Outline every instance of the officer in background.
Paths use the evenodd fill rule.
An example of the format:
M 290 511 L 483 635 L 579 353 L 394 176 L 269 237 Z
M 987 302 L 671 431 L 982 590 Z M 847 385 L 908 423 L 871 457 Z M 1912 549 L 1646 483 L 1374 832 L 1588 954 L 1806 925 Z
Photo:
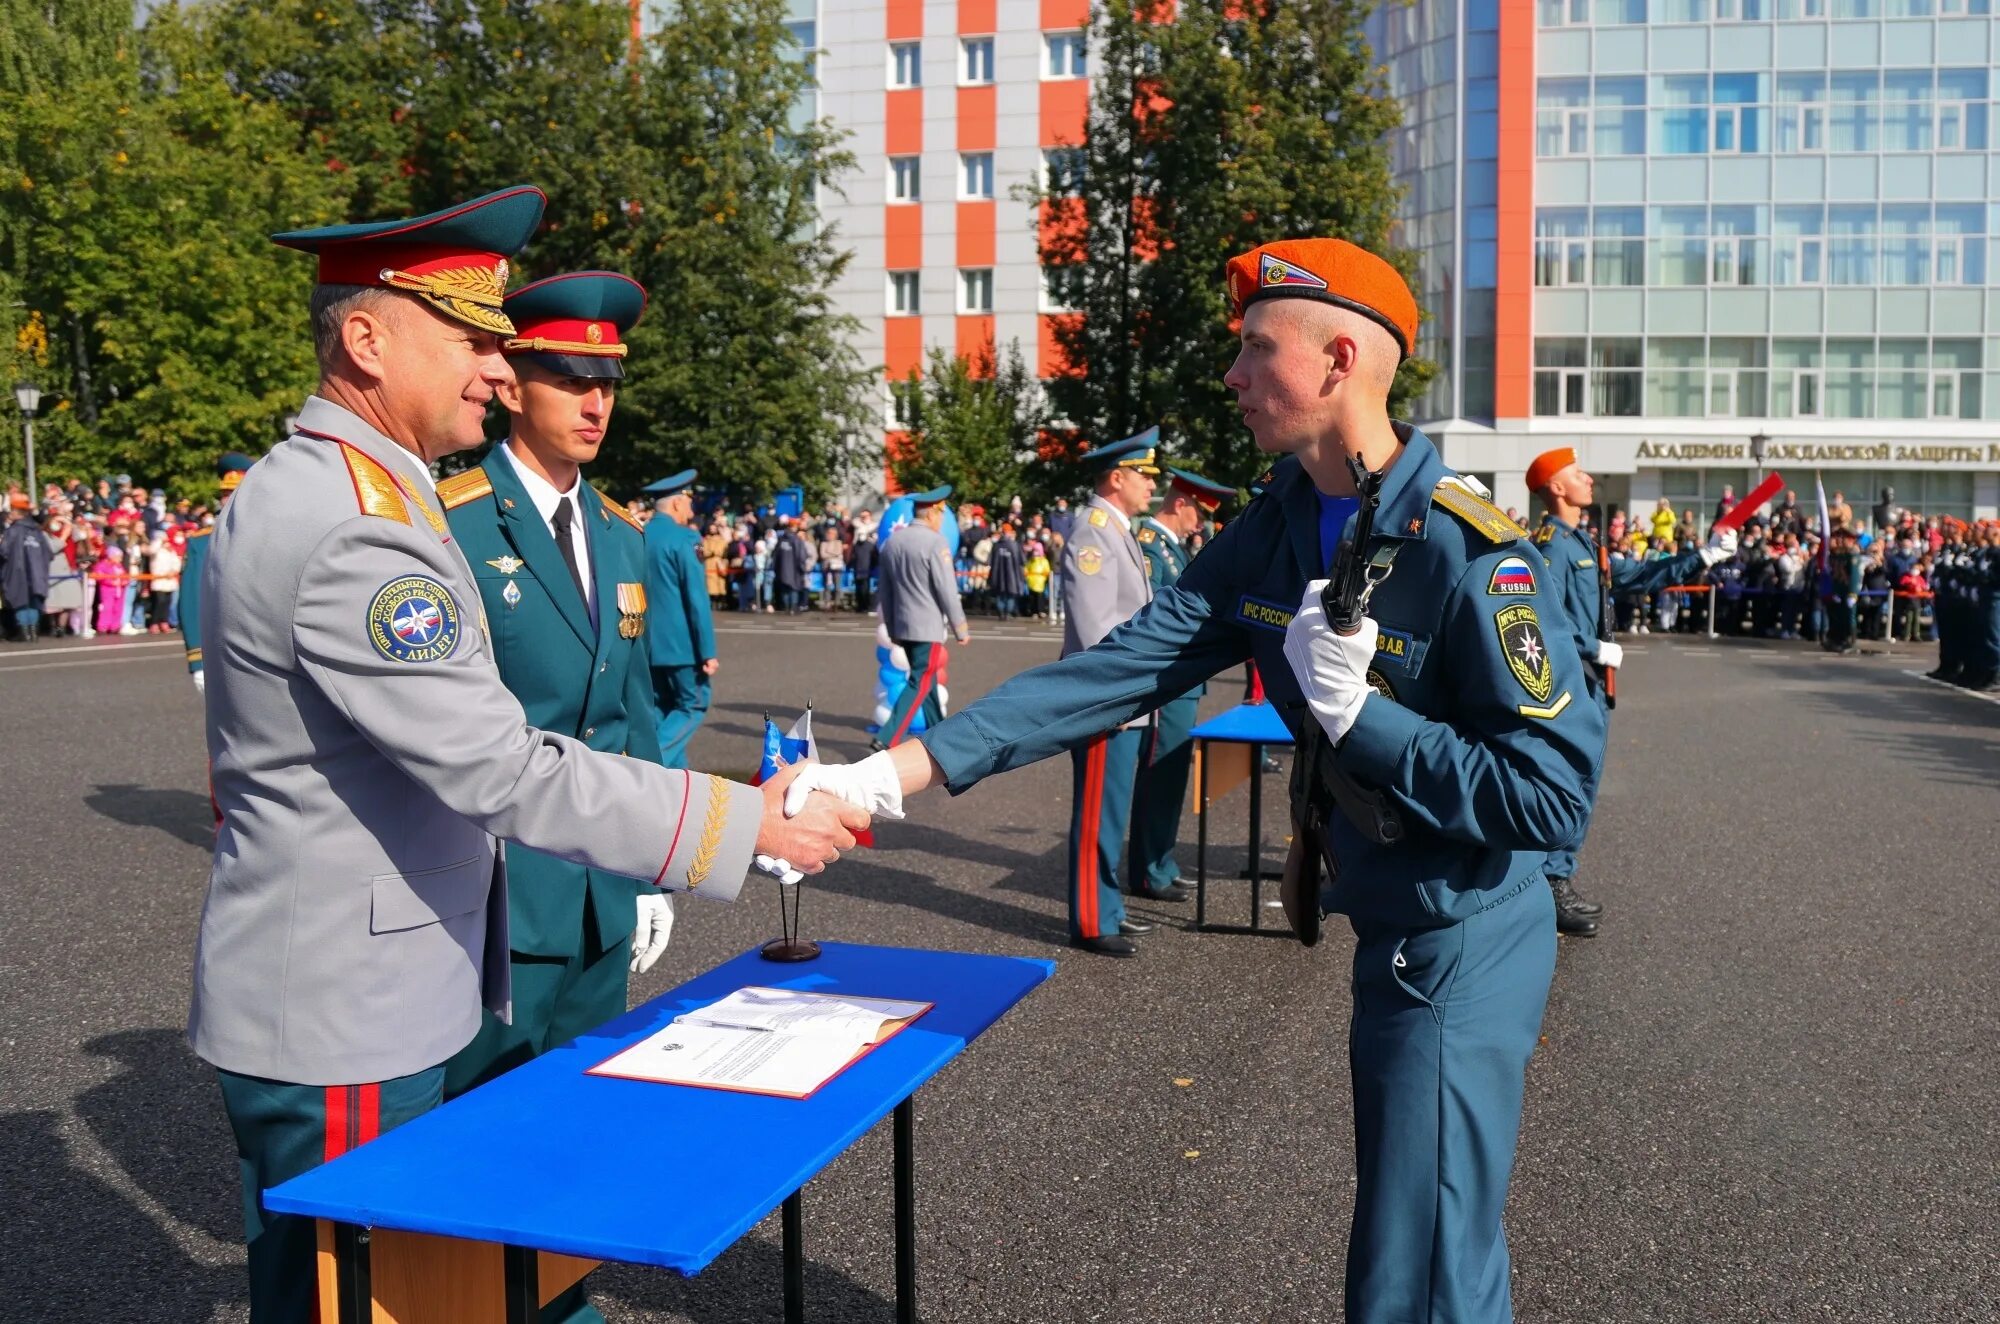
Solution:
M 1132 617 L 1154 596 L 1145 560 L 1133 529 L 1135 519 L 1150 506 L 1158 474 L 1158 427 L 1085 453 L 1079 463 L 1096 477 L 1092 496 L 1076 513 L 1062 556 L 1062 595 L 1064 603 L 1064 658 L 1084 652 Z M 1103 955 L 1128 958 L 1137 954 L 1135 939 L 1155 927 L 1127 917 L 1121 891 L 1121 856 L 1124 851 L 1141 751 L 1147 735 L 1143 723 L 1112 724 L 1073 750 L 1073 802 L 1067 856 L 1070 940 L 1072 944 Z
M 945 665 L 947 628 L 961 645 L 969 644 L 970 636 L 960 597 L 952 554 L 941 532 L 950 485 L 911 495 L 913 514 L 910 522 L 895 529 L 881 549 L 878 574 L 882 621 L 890 640 L 905 652 L 909 668 L 904 685 L 871 747 L 880 750 L 895 746 L 905 738 L 919 707 L 931 727 L 944 717 L 937 690 Z
M 1964 666 L 1954 683 L 1979 694 L 2000 691 L 2000 531 L 1990 524 L 1982 524 L 1971 530 L 1971 539 L 1965 555 L 1967 584 L 1966 597 L 1967 635 Z
M 1963 524 L 1952 516 L 1944 516 L 1941 524 L 1944 540 L 1934 559 L 1930 583 L 1932 595 L 1933 621 L 1938 643 L 1938 666 L 1926 674 L 1929 678 L 1956 683 L 1964 671 L 1964 617 L 1962 606 L 1961 554 L 1965 549 L 1960 541 Z
M 719 667 L 705 573 L 699 554 L 700 535 L 693 529 L 692 487 L 698 474 L 691 468 L 641 489 L 654 499 L 655 516 L 647 523 L 644 535 L 651 606 L 648 635 L 653 684 L 659 704 L 658 741 L 662 763 L 668 767 L 687 767 L 687 746 L 711 705 L 712 679 Z
M 1863 575 L 1863 566 L 1855 531 L 1844 525 L 1832 531 L 1832 547 L 1828 561 L 1830 581 L 1827 605 L 1827 630 L 1821 646 L 1825 649 L 1842 655 L 1858 653 L 1856 637 L 1857 610 Z
M 495 667 L 477 580 L 438 506 L 428 464 L 481 442 L 487 404 L 514 376 L 502 354 L 507 258 L 536 230 L 545 200 L 539 190 L 519 186 L 421 218 L 284 233 L 276 241 L 319 257 L 311 316 L 321 380 L 299 413 L 296 432 L 251 469 L 215 525 L 202 612 L 208 748 L 220 820 L 195 962 L 189 1036 L 195 1052 L 215 1067 L 238 1148 L 245 1201 L 252 1324 L 303 1324 L 314 1316 L 316 1236 L 312 1219 L 265 1213 L 260 1193 L 436 1106 L 449 1060 L 480 1028 L 482 1006 L 504 1018 L 509 1010 L 508 877 L 497 837 L 660 887 L 733 898 L 758 852 L 814 870 L 852 842 L 849 826 L 827 803 L 810 809 L 803 834 L 784 824 L 780 794 L 658 767 L 532 727 Z
M 1345 1317 L 1356 1324 L 1425 1320 L 1496 1324 L 1511 1319 L 1509 1260 L 1501 1223 L 1521 1115 L 1525 1067 L 1536 1044 L 1555 959 L 1554 904 L 1541 876 L 1546 855 L 1576 837 L 1589 810 L 1584 784 L 1603 754 L 1603 714 L 1584 694 L 1583 666 L 1523 529 L 1455 479 L 1427 437 L 1386 412 L 1394 373 L 1416 338 L 1417 306 L 1390 264 L 1342 240 L 1311 239 L 1273 242 L 1229 263 L 1231 314 L 1240 318 L 1240 352 L 1226 377 L 1260 450 L 1280 456 L 1266 489 L 1151 604 L 1094 648 L 1017 676 L 913 743 L 849 766 L 809 767 L 794 785 L 833 790 L 854 803 L 900 813 L 904 796 L 939 782 L 960 793 L 986 777 L 1085 743 L 1254 655 L 1287 725 L 1320 724 L 1341 770 L 1385 798 L 1403 823 L 1402 839 L 1384 843 L 1337 814 L 1327 831 L 1338 868 L 1322 904 L 1348 916 L 1357 936 L 1349 1042 L 1358 1177 L 1347 1261 Z M 1356 635 L 1334 633 L 1318 601 L 1355 497 L 1348 456 L 1384 475 L 1373 539 L 1359 550 L 1378 582 Z M 1504 593 L 1513 561 L 1528 563 L 1532 591 Z M 1325 1220 L 1301 1225 L 1301 1237 L 1317 1238 Z
M 1205 683 L 1158 709 L 1143 738 L 1134 790 L 1128 884 L 1132 894 L 1160 901 L 1182 902 L 1191 894 L 1174 855 L 1191 768 L 1193 748 L 1190 736 Z M 1177 581 L 1191 558 L 1186 543 L 1233 490 L 1198 475 L 1170 467 L 1170 490 L 1157 513 L 1140 520 L 1137 536 L 1153 595 Z
M 1580 466 L 1573 448 L 1561 447 L 1540 454 L 1527 469 L 1527 487 L 1547 505 L 1547 518 L 1533 536 L 1547 582 L 1563 608 L 1575 647 L 1584 661 L 1587 695 L 1607 716 L 1615 696 L 1615 671 L 1622 661 L 1622 646 L 1613 640 L 1613 597 L 1629 593 L 1652 593 L 1669 586 L 1690 583 L 1703 570 L 1734 555 L 1738 541 L 1734 530 L 1725 530 L 1704 547 L 1659 560 L 1611 559 L 1606 548 L 1583 527 L 1583 514 L 1593 502 L 1594 478 Z M 1549 856 L 1545 872 L 1554 896 L 1558 931 L 1575 936 L 1595 936 L 1603 906 L 1576 891 L 1573 880 L 1584 834 Z M 1500 595 L 1531 592 L 1533 578 L 1525 561 L 1494 581 Z M 1585 791 L 1594 807 L 1602 774 L 1602 765 L 1593 769 Z
M 203 572 L 208 560 L 209 540 L 213 525 L 191 531 L 186 537 L 186 548 L 180 580 L 181 592 L 178 614 L 188 668 L 197 692 L 203 692 L 205 684 L 200 616 Z M 216 520 L 220 521 L 222 508 L 254 462 L 241 452 L 227 452 L 217 462 L 218 492 Z

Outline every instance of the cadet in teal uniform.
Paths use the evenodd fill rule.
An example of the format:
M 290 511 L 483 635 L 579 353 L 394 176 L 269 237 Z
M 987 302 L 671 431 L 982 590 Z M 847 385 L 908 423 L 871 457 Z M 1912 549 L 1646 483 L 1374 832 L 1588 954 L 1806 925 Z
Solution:
M 719 667 L 704 569 L 699 556 L 699 536 L 692 527 L 692 487 L 698 474 L 690 468 L 641 489 L 655 501 L 655 514 L 645 527 L 646 581 L 653 603 L 648 630 L 649 659 L 660 711 L 658 741 L 665 767 L 687 767 L 687 746 L 711 705 L 711 679 Z
M 1591 506 L 1595 480 L 1579 464 L 1573 448 L 1560 447 L 1537 456 L 1526 473 L 1527 486 L 1544 500 L 1550 516 L 1534 537 L 1548 579 L 1563 606 L 1577 651 L 1584 661 L 1587 695 L 1607 713 L 1612 705 L 1613 676 L 1622 659 L 1622 646 L 1613 640 L 1612 596 L 1627 593 L 1650 593 L 1669 586 L 1694 582 L 1705 568 L 1735 554 L 1737 533 L 1727 530 L 1702 548 L 1685 551 L 1676 557 L 1642 562 L 1631 558 L 1611 559 L 1606 549 L 1581 527 L 1583 511 Z M 1580 894 L 1572 884 L 1584 835 L 1550 855 L 1545 871 L 1555 900 L 1557 930 L 1576 936 L 1595 936 L 1603 905 Z M 1586 791 L 1594 807 L 1602 772 L 1601 765 L 1592 771 Z
M 179 620 L 188 668 L 197 692 L 206 692 L 200 624 L 200 604 L 203 572 L 207 563 L 212 527 L 195 530 L 188 535 L 181 580 Z M 252 466 L 251 458 L 238 452 L 227 452 L 219 458 L 217 468 L 219 487 L 217 514 Z
M 1158 709 L 1143 740 L 1135 783 L 1129 861 L 1129 891 L 1147 899 L 1181 902 L 1190 894 L 1174 854 L 1191 767 L 1193 747 L 1190 736 L 1205 683 Z M 1177 581 L 1191 558 L 1186 542 L 1234 490 L 1186 471 L 1169 467 L 1170 491 L 1158 512 L 1139 521 L 1137 537 L 1154 594 Z
M 960 793 L 986 777 L 1076 747 L 1254 656 L 1288 725 L 1318 722 L 1346 773 L 1385 796 L 1403 820 L 1402 839 L 1384 844 L 1337 816 L 1327 831 L 1339 867 L 1322 905 L 1348 916 L 1356 935 L 1348 1048 L 1355 1099 L 1356 1191 L 1347 1261 L 1345 1317 L 1352 1324 L 1502 1324 L 1511 1319 L 1510 1265 L 1501 1223 L 1522 1107 L 1525 1067 L 1536 1044 L 1556 954 L 1551 895 L 1541 878 L 1546 854 L 1573 839 L 1588 813 L 1584 784 L 1603 753 L 1603 713 L 1583 696 L 1584 676 L 1556 595 L 1530 564 L 1530 590 L 1516 593 L 1501 571 L 1536 555 L 1521 529 L 1449 471 L 1426 436 L 1387 417 L 1388 390 L 1416 335 L 1416 303 L 1390 264 L 1344 241 L 1315 239 L 1274 242 L 1229 263 L 1231 314 L 1241 318 L 1239 355 L 1226 376 L 1260 449 L 1281 456 L 1263 493 L 1138 614 L 1094 647 L 1015 677 L 915 741 L 851 765 L 808 767 L 799 783 L 899 813 L 904 796 L 939 782 Z M 1354 636 L 1334 633 L 1318 601 L 1353 494 L 1346 456 L 1386 474 L 1372 540 L 1360 551 L 1380 578 Z M 1301 1224 L 1300 1236 L 1314 1239 L 1332 1217 Z

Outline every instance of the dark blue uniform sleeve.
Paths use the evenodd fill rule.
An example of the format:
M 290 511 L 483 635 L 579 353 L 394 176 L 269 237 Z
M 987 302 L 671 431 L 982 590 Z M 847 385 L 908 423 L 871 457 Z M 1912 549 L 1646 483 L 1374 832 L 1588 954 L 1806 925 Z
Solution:
M 1250 655 L 1245 629 L 1231 622 L 1222 607 L 1230 601 L 1227 574 L 1244 520 L 1238 519 L 1197 556 L 1177 583 L 1161 590 L 1152 601 L 1091 649 L 1017 675 L 924 735 L 921 742 L 940 765 L 952 794 L 961 793 L 988 775 L 1024 766 L 1074 747 L 1156 709 Z
M 1545 585 L 1531 597 L 1496 598 L 1483 592 L 1497 557 L 1476 558 L 1459 580 L 1442 616 L 1441 635 L 1449 644 L 1459 698 L 1459 711 L 1452 722 L 1430 720 L 1378 694 L 1370 694 L 1335 757 L 1363 783 L 1383 788 L 1414 819 L 1446 837 L 1490 848 L 1521 851 L 1554 850 L 1577 838 L 1590 810 L 1585 783 L 1604 752 L 1604 714 L 1586 694 L 1581 663 L 1554 595 Z M 1541 695 L 1533 653 L 1545 648 L 1549 690 Z
M 1701 555 L 1697 549 L 1671 558 L 1643 561 L 1634 558 L 1614 559 L 1611 563 L 1611 588 L 1614 593 L 1642 592 L 1651 593 L 1667 587 L 1691 583 L 1703 570 Z

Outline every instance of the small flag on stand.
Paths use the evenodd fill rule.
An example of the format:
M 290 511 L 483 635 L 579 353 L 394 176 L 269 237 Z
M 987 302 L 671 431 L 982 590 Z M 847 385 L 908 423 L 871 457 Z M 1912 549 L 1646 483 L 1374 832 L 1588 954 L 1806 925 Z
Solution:
M 764 741 L 760 764 L 751 784 L 761 785 L 777 774 L 784 766 L 803 761 L 818 761 L 817 745 L 812 730 L 813 708 L 809 705 L 787 732 L 780 732 L 774 720 L 766 715 L 764 725 Z M 855 833 L 857 844 L 872 848 L 874 841 L 871 829 Z

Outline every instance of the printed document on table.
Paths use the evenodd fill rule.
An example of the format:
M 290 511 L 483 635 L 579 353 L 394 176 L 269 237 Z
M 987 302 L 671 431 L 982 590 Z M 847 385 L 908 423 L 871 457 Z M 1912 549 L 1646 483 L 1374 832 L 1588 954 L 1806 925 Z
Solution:
M 805 1098 L 867 1051 L 930 1009 L 931 1003 L 824 994 L 753 986 L 676 1017 L 672 1023 L 591 1070 L 592 1074 Z

